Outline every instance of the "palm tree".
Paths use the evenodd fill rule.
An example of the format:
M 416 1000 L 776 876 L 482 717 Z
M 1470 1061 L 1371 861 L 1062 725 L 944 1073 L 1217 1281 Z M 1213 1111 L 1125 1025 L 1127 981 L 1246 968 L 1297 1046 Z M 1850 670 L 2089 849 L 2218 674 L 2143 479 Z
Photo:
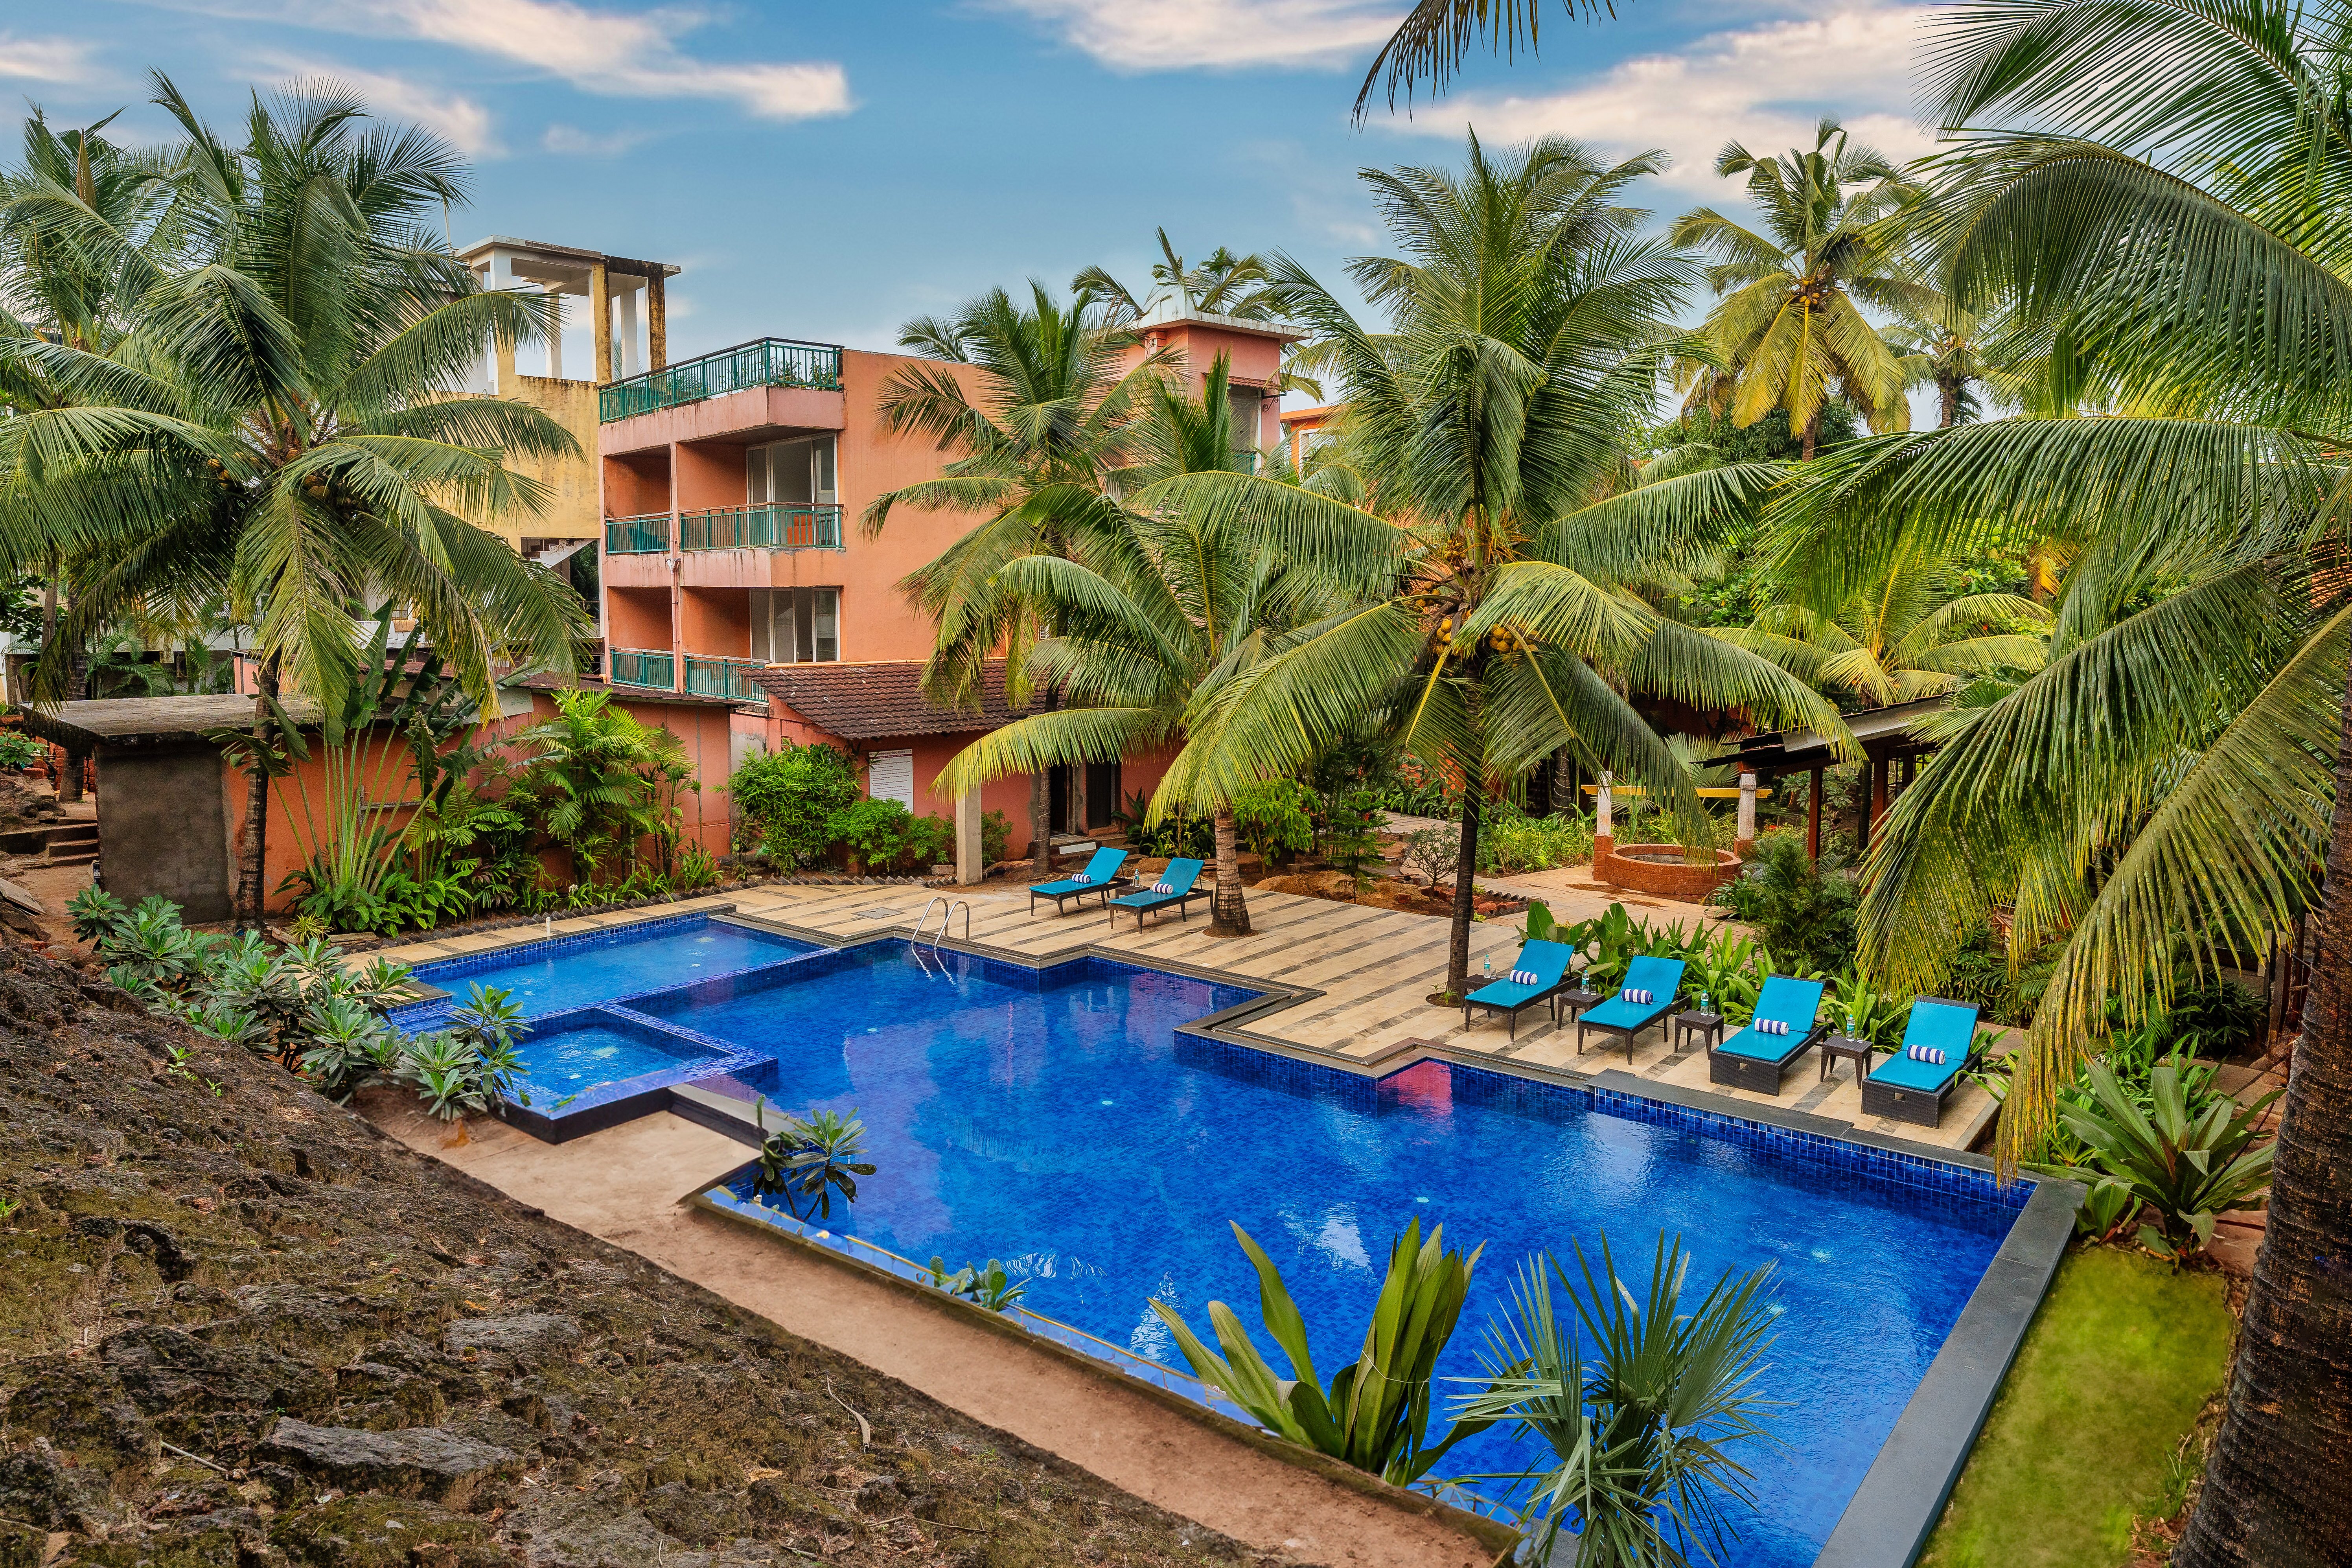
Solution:
M 2030 599 L 2008 594 L 1962 592 L 1956 572 L 1932 555 L 1914 549 L 1901 551 L 1891 563 L 1839 602 L 1821 606 L 1790 595 L 1762 605 L 1750 627 L 1723 629 L 1717 635 L 1771 659 L 1816 686 L 1880 706 L 1951 693 L 1973 680 L 2039 668 L 2044 660 L 2051 612 Z
M 1115 326 L 1136 322 L 1164 299 L 1174 299 L 1182 313 L 1207 312 L 1252 321 L 1272 321 L 1279 319 L 1265 288 L 1266 262 L 1255 254 L 1238 256 L 1221 245 L 1199 267 L 1191 267 L 1174 250 L 1164 228 L 1156 231 L 1163 259 L 1151 265 L 1152 286 L 1139 296 L 1099 264 L 1085 268 L 1072 279 L 1072 290 L 1090 293 L 1104 302 L 1106 321 Z M 1272 390 L 1278 395 L 1296 391 L 1320 402 L 1326 395 L 1322 375 L 1333 367 L 1318 345 L 1297 342 L 1284 347 L 1281 371 Z
M 1860 311 L 1856 300 L 1880 310 L 1932 310 L 1933 292 L 1901 276 L 1902 216 L 1917 191 L 1882 153 L 1853 142 L 1834 119 L 1822 119 L 1811 151 L 1792 151 L 1778 159 L 1759 158 L 1735 142 L 1727 144 L 1715 163 L 1718 176 L 1748 173 L 1747 194 L 1761 211 L 1763 234 L 1703 206 L 1682 216 L 1669 231 L 1672 243 L 1705 250 L 1718 258 L 1706 276 L 1719 300 L 1705 327 L 1711 362 L 1696 369 L 1696 399 L 1727 407 L 1742 427 L 1779 407 L 1802 435 L 1804 459 L 1815 456 L 1819 411 L 1825 398 L 1840 395 L 1877 431 L 1909 428 L 1905 372 L 1895 352 Z
M 146 268 L 121 265 L 115 256 L 144 257 L 162 238 L 156 228 L 170 197 L 170 163 L 162 153 L 122 149 L 101 135 L 112 114 L 82 130 L 54 131 L 37 106 L 24 124 L 24 162 L 0 175 L 0 337 L 50 341 L 95 353 L 110 353 L 121 339 L 135 282 Z M 60 588 L 70 574 L 62 551 L 54 540 L 42 565 L 42 660 L 35 688 L 54 700 L 87 695 L 87 656 L 79 647 L 68 653 L 57 638 Z M 17 410 L 59 407 L 75 396 L 17 357 L 0 358 L 0 399 Z M 70 752 L 58 788 L 61 799 L 79 798 L 83 756 Z M 12 499 L 16 510 L 33 509 L 25 531 L 41 531 L 37 504 L 21 494 Z
M 1273 266 L 1279 304 L 1340 357 L 1351 391 L 1347 440 L 1365 505 L 1257 475 L 1194 475 L 1167 480 L 1161 495 L 1205 524 L 1246 521 L 1284 555 L 1368 595 L 1365 606 L 1328 619 L 1221 688 L 1202 693 L 1187 719 L 1198 765 L 1163 787 L 1161 802 L 1204 807 L 1252 779 L 1294 773 L 1326 750 L 1378 727 L 1465 790 L 1447 987 L 1455 995 L 1465 984 L 1481 798 L 1566 746 L 1593 766 L 1643 776 L 1695 827 L 1698 808 L 1687 773 L 1627 700 L 1628 688 L 1841 730 L 1829 704 L 1767 660 L 1660 617 L 1626 588 L 1772 479 L 1769 468 L 1727 466 L 1617 494 L 1633 474 L 1628 442 L 1645 423 L 1686 266 L 1673 250 L 1635 235 L 1644 215 L 1617 205 L 1625 185 L 1659 167 L 1655 154 L 1608 167 L 1576 144 L 1549 138 L 1515 155 L 1493 156 L 1472 137 L 1465 172 L 1409 167 L 1364 174 L 1406 256 L 1354 262 L 1357 284 L 1396 320 L 1392 333 L 1369 333 L 1322 284 L 1286 258 Z
M 60 222 L 47 231 L 130 277 L 135 301 L 114 351 L 19 338 L 0 342 L 0 358 L 66 392 L 63 405 L 18 410 L 0 421 L 0 466 L 22 480 L 43 529 L 5 540 L 20 562 L 61 547 L 90 562 L 61 632 L 71 641 L 131 611 L 173 616 L 218 599 L 252 631 L 258 661 L 255 744 L 267 744 L 275 700 L 290 687 L 333 709 L 361 670 L 358 613 L 388 602 L 409 605 L 438 652 L 487 708 L 497 663 L 568 659 L 585 622 L 568 586 L 463 517 L 537 510 L 544 488 L 504 468 L 506 451 L 545 457 L 575 450 L 561 425 L 519 403 L 444 395 L 498 334 L 529 339 L 546 328 L 544 301 L 477 289 L 471 273 L 425 226 L 465 193 L 459 163 L 446 142 L 414 128 L 362 129 L 363 105 L 331 86 L 250 107 L 242 147 L 223 142 L 161 76 L 154 97 L 185 133 L 173 163 L 173 246 L 160 261 L 93 225 Z M 241 914 L 259 920 L 268 778 L 252 772 L 239 877 Z
M 942 476 L 881 495 L 862 514 L 865 528 L 878 534 L 895 510 L 952 510 L 982 520 L 900 585 L 937 624 L 937 644 L 924 673 L 924 689 L 936 701 L 976 707 L 986 662 L 1000 649 L 1008 649 L 1007 694 L 1016 707 L 1027 701 L 1028 649 L 1045 630 L 1026 603 L 994 582 L 1005 563 L 1042 551 L 1056 554 L 1129 457 L 1130 429 L 1141 416 L 1167 361 L 1150 354 L 1126 364 L 1137 342 L 1127 330 L 1106 322 L 1094 297 L 1082 289 L 1063 304 L 1034 281 L 1025 308 L 1001 288 L 971 300 L 952 319 L 919 318 L 902 330 L 901 343 L 972 370 L 962 374 L 946 364 L 902 367 L 885 383 L 880 411 L 889 430 L 927 435 L 952 457 Z M 1032 863 L 1044 871 L 1050 836 L 1048 774 L 1039 772 L 1032 782 Z
M 1537 52 L 1542 0 L 1418 0 L 1371 64 L 1354 104 L 1353 118 L 1360 125 L 1385 69 L 1387 103 L 1393 110 L 1400 88 L 1408 93 L 1425 78 L 1433 93 L 1442 92 L 1467 53 L 1473 40 L 1483 34 L 1492 48 L 1516 58 L 1523 33 L 1529 54 Z M 1613 0 L 1561 0 L 1561 9 L 1572 18 L 1580 16 L 1589 21 L 1614 14 Z
M 1985 405 L 1977 389 L 1988 385 L 2004 404 L 2023 408 L 2033 400 L 2033 380 L 1989 345 L 1986 321 L 1947 303 L 1924 312 L 1907 309 L 1884 333 L 1912 386 L 1932 385 L 1937 394 L 1939 428 L 1982 417 Z
M 1954 857 L 1987 851 L 2062 944 L 2001 1127 L 2010 1159 L 2047 1124 L 2053 1100 L 2102 1038 L 2110 1005 L 2132 1026 L 2169 1005 L 2178 968 L 2269 948 L 2302 910 L 2316 906 L 2319 955 L 2279 1121 L 2274 1176 L 2224 1416 L 2176 1563 L 2195 1567 L 2351 1561 L 2352 1303 L 2342 1265 L 2352 1250 L 2352 708 L 2345 686 L 2352 614 L 2344 575 L 2343 453 L 2352 437 L 2351 102 L 2336 92 L 2346 7 L 2125 7 L 2072 0 L 1985 0 L 1946 23 L 1929 64 L 1941 121 L 1977 129 L 1938 195 L 1937 226 L 1957 303 L 2042 342 L 2116 395 L 2111 416 L 2001 420 L 1865 442 L 1826 458 L 1785 521 L 1809 528 L 1815 572 L 1833 578 L 1901 531 L 1948 548 L 2001 525 L 2074 534 L 2108 561 L 2169 580 L 2169 595 L 2070 644 L 2063 613 L 2049 668 L 1979 716 L 1897 804 L 1868 868 L 1862 934 L 1895 972 L 1922 972 L 1976 889 Z
M 1233 468 L 1226 360 L 1218 357 L 1196 398 L 1167 380 L 1152 391 L 1150 417 L 1136 434 L 1148 458 L 1129 473 L 1145 483 L 1132 510 L 1107 497 L 1076 519 L 1066 555 L 1031 553 L 999 567 L 994 586 L 1054 631 L 1032 651 L 1032 681 L 1058 690 L 1070 705 L 1057 711 L 1031 714 L 980 738 L 948 763 L 940 786 L 955 795 L 1008 774 L 1089 761 L 1110 761 L 1184 738 L 1186 715 L 1199 693 L 1212 693 L 1261 662 L 1295 628 L 1333 607 L 1335 589 L 1297 563 L 1283 561 L 1244 524 L 1152 505 L 1150 481 Z M 1250 931 L 1232 800 L 1225 793 L 1211 804 L 1216 869 L 1211 934 L 1241 935 Z M 1188 773 L 1193 761 L 1180 752 L 1171 774 Z

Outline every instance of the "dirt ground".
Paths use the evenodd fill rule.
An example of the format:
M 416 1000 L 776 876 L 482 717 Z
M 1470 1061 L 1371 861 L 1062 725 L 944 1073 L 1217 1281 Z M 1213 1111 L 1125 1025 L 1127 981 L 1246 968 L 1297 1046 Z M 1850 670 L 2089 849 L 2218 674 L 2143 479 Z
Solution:
M 0 947 L 0 1565 L 336 1564 L 367 1568 L 741 1567 L 751 1564 L 1239 1564 L 1274 1562 L 951 1409 L 395 1143 L 267 1062 L 148 1016 L 95 974 L 14 944 Z

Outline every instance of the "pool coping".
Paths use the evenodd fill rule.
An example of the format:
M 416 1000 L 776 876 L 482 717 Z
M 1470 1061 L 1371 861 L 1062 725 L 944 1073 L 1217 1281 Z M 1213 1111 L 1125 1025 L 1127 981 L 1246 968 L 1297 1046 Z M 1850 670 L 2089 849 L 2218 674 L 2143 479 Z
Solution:
M 1912 1568 L 1923 1552 L 2068 1245 L 2084 1190 L 2078 1184 L 2010 1173 L 2011 1179 L 2031 1190 L 1986 1270 L 1816 1558 L 1813 1568 Z M 1501 1077 L 1654 1104 L 1820 1141 L 1846 1143 L 1906 1163 L 1943 1165 L 2000 1178 L 1995 1162 L 1982 1155 L 1913 1142 L 1841 1121 L 1723 1097 L 1608 1068 L 1591 1073 L 1461 1050 L 1427 1039 L 1406 1039 L 1371 1058 L 1351 1058 L 1288 1043 L 1242 1026 L 1327 994 L 1324 990 L 1158 957 L 1148 959 L 1091 941 L 1037 954 L 967 940 L 944 938 L 923 945 L 1036 971 L 1094 958 L 1131 969 L 1155 970 L 1255 993 L 1253 997 L 1179 1026 L 1176 1031 L 1377 1082 L 1430 1059 Z M 657 1089 L 672 1113 L 744 1143 L 757 1142 L 748 1103 L 683 1081 Z M 695 912 L 834 950 L 917 937 L 908 925 L 883 926 L 850 938 L 730 908 Z M 1069 1357 L 1203 1419 L 1240 1427 L 1231 1417 L 1122 1371 L 1116 1365 L 999 1321 L 993 1327 Z M 995 1315 L 818 1244 L 762 1224 L 760 1227 L 832 1261 L 993 1319 Z M 1305 1451 L 1258 1433 L 1289 1459 Z M 1393 1488 L 1349 1472 L 1384 1495 Z M 709 1183 L 688 1200 L 700 1203 Z

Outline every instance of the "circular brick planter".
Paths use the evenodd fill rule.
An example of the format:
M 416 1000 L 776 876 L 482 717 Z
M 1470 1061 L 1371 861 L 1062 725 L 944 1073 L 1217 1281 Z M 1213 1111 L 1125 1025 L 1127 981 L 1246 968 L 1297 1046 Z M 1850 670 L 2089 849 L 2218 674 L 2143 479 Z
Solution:
M 1711 861 L 1692 862 L 1683 846 L 1669 844 L 1638 844 L 1618 848 L 1605 840 L 1596 840 L 1593 868 L 1594 879 L 1619 888 L 1688 902 L 1703 902 L 1712 892 L 1739 873 L 1740 858 L 1730 851 L 1713 850 Z

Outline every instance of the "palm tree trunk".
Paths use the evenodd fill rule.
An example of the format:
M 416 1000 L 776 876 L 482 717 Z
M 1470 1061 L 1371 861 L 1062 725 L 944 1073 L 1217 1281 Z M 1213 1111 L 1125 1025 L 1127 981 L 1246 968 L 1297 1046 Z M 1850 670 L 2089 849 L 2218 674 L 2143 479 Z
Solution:
M 271 784 L 269 769 L 262 764 L 261 755 L 270 737 L 270 717 L 268 700 L 278 695 L 278 667 L 276 654 L 265 657 L 258 670 L 252 734 L 256 754 L 248 776 L 245 831 L 240 855 L 236 907 L 239 930 L 259 930 L 263 923 L 267 814 Z
M 1809 417 L 1801 432 L 1801 460 L 1809 462 L 1815 458 L 1820 426 L 1820 414 L 1818 405 Z
M 1213 814 L 1213 823 L 1216 879 L 1212 899 L 1212 921 L 1209 930 L 1212 936 L 1239 936 L 1252 933 L 1239 865 L 1234 810 L 1229 802 L 1218 804 Z
M 83 780 L 89 752 L 69 747 L 66 752 L 64 767 L 58 782 L 57 795 L 59 802 L 77 802 L 83 798 Z M 89 661 L 86 650 L 77 648 L 67 666 L 66 687 L 61 700 L 70 700 L 86 699 L 89 695 L 88 688 Z
M 1036 879 L 1051 877 L 1050 773 L 1042 770 L 1033 775 L 1030 802 L 1031 849 L 1032 869 Z
M 1480 818 L 1475 782 L 1465 789 L 1461 828 L 1451 912 L 1452 926 L 1445 993 L 1454 1001 L 1467 994 L 1470 929 L 1474 911 L 1475 880 Z
M 2257 1256 L 2224 1415 L 2193 1515 L 2171 1561 L 2180 1568 L 2226 1568 L 2352 1562 L 2352 690 L 2347 690 L 2336 770 L 2332 833 L 2302 1035 L 2291 1058 L 2264 1235 Z
M 1962 382 L 1958 377 L 1945 377 L 1937 379 L 1940 402 L 1940 428 L 1951 428 L 1957 424 L 1962 388 Z

